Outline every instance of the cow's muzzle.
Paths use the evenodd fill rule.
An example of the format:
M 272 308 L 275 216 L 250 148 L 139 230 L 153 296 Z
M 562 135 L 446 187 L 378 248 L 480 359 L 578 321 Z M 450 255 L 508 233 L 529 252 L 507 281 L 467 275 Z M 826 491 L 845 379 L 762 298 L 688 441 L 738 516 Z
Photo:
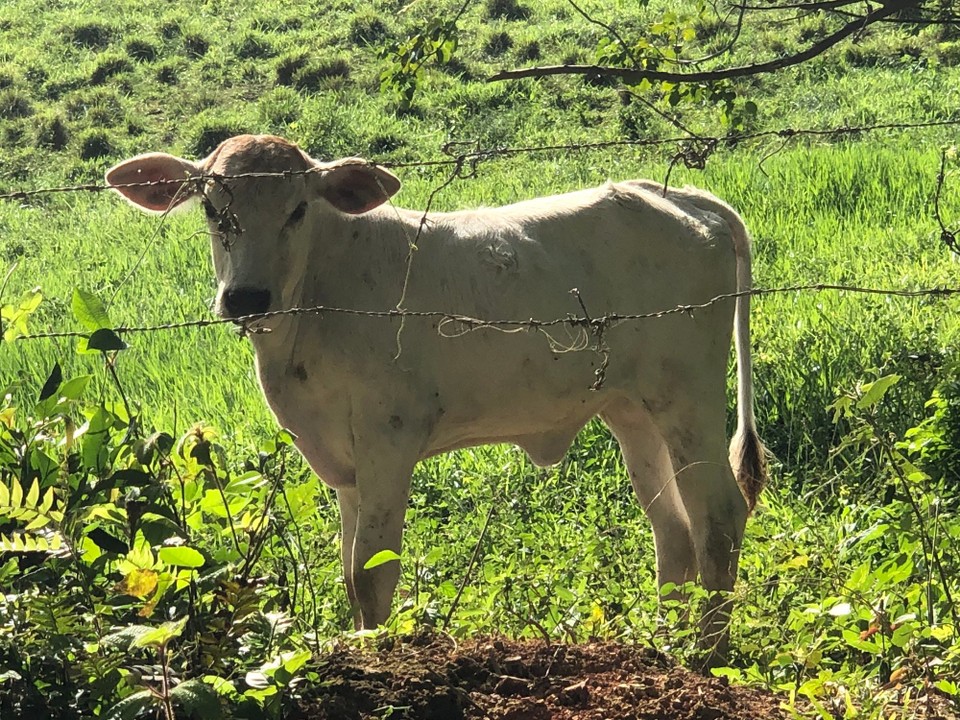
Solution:
M 269 290 L 254 288 L 241 287 L 225 289 L 220 300 L 220 314 L 226 318 L 233 318 L 264 313 L 270 309 L 271 294 Z

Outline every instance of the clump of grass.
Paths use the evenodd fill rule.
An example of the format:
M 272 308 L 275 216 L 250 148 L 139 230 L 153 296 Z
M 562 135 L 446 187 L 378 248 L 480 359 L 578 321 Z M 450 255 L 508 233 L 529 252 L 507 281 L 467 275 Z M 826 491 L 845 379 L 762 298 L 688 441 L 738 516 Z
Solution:
M 209 51 L 210 43 L 201 33 L 191 32 L 183 36 L 184 49 L 189 56 L 198 58 L 204 56 Z
M 47 148 L 56 151 L 63 151 L 67 146 L 70 139 L 70 135 L 66 121 L 60 114 L 53 114 L 40 118 L 37 128 L 35 143 L 36 147 Z
M 404 139 L 393 134 L 382 134 L 376 136 L 369 141 L 369 152 L 371 156 L 387 154 L 395 151 L 406 145 Z
M 4 66 L 0 68 L 0 90 L 12 87 L 16 84 L 17 79 L 17 75 L 11 67 Z
M 126 54 L 131 58 L 137 61 L 144 62 L 153 62 L 158 56 L 158 48 L 152 43 L 146 40 L 138 38 L 135 38 L 128 41 L 125 45 Z
M 71 45 L 72 44 L 89 49 L 105 49 L 112 41 L 116 32 L 113 27 L 99 22 L 89 22 L 66 28 L 63 31 Z
M 541 57 L 541 50 L 539 42 L 535 40 L 531 40 L 518 48 L 517 57 L 521 62 L 527 62 L 539 60 Z
M 183 35 L 183 21 L 178 17 L 174 17 L 166 20 L 160 25 L 159 30 L 161 36 L 166 40 L 173 40 Z
M 115 148 L 107 132 L 103 130 L 95 129 L 97 130 L 89 130 L 82 135 L 80 139 L 80 146 L 79 155 L 82 160 L 91 160 L 103 157 L 109 156 L 115 153 Z
M 518 21 L 528 19 L 531 13 L 530 9 L 522 5 L 516 0 L 487 0 L 484 6 L 484 13 L 488 19 L 501 19 Z
M 191 136 L 188 141 L 188 149 L 194 156 L 201 157 L 206 156 L 224 141 L 234 136 L 250 132 L 250 128 L 245 123 L 234 117 L 223 117 L 215 113 L 210 113 L 210 115 L 200 118 L 190 134 Z
M 127 57 L 117 54 L 110 54 L 99 58 L 97 63 L 89 77 L 91 85 L 100 85 L 105 83 L 109 79 L 114 76 L 131 70 L 132 66 Z
M 350 65 L 348 61 L 342 58 L 335 58 L 328 60 L 311 63 L 294 74 L 293 85 L 300 90 L 315 91 L 330 87 L 340 81 L 347 79 L 350 75 Z
M 349 37 L 353 43 L 360 45 L 367 45 L 381 42 L 391 34 L 386 25 L 373 10 L 356 13 L 350 21 Z
M 36 88 L 46 83 L 49 77 L 49 73 L 46 68 L 38 64 L 29 64 L 24 70 L 24 79 Z
M 307 66 L 309 60 L 308 55 L 301 53 L 286 55 L 280 58 L 276 66 L 276 84 L 283 86 L 294 86 L 294 79 L 297 73 Z
M 261 122 L 271 131 L 278 132 L 299 118 L 301 111 L 301 97 L 294 89 L 286 87 L 276 87 L 261 97 L 258 108 Z
M 105 88 L 100 88 L 93 90 L 82 90 L 75 93 L 68 98 L 64 105 L 68 119 L 72 121 L 82 120 L 87 123 L 94 123 L 100 125 L 113 126 L 120 122 L 123 118 L 124 111 L 121 99 L 113 90 Z
M 27 94 L 13 88 L 8 88 L 0 92 L 0 118 L 7 120 L 29 117 L 34 114 L 33 104 Z
M 483 52 L 490 57 L 500 57 L 513 47 L 513 40 L 507 32 L 501 31 L 492 33 L 485 41 L 483 47 Z
M 162 84 L 170 86 L 177 85 L 180 80 L 181 68 L 178 63 L 171 61 L 158 65 L 155 74 L 156 79 Z
M 303 26 L 303 20 L 299 16 L 275 17 L 270 17 L 263 15 L 259 15 L 253 22 L 252 27 L 258 31 L 284 33 L 300 30 Z
M 276 50 L 272 43 L 267 35 L 261 32 L 253 31 L 249 31 L 237 40 L 233 47 L 233 54 L 242 59 L 260 59 L 276 56 Z

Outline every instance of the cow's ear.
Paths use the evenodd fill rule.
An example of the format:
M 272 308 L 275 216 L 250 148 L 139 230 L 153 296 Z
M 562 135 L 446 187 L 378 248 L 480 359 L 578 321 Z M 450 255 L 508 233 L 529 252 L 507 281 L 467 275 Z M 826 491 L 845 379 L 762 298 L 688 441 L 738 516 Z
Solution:
M 201 168 L 192 162 L 163 153 L 151 153 L 137 156 L 120 163 L 107 171 L 105 177 L 107 185 L 140 209 L 153 213 L 162 213 L 177 207 L 198 194 L 197 183 L 184 183 L 187 178 L 195 178 L 201 174 Z
M 337 209 L 348 214 L 361 214 L 381 205 L 391 198 L 401 187 L 400 180 L 384 168 L 359 160 L 352 159 L 319 169 L 315 183 L 319 194 Z

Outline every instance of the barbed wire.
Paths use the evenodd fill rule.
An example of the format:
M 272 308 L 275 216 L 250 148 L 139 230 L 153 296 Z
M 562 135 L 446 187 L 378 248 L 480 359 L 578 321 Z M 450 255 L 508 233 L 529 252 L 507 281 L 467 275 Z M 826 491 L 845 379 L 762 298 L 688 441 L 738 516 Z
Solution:
M 483 148 L 477 147 L 476 141 L 452 141 L 445 144 L 440 151 L 447 157 L 417 161 L 367 161 L 372 165 L 387 168 L 407 168 L 454 167 L 454 177 L 469 177 L 475 174 L 478 164 L 490 160 L 521 155 L 554 152 L 583 152 L 626 147 L 646 148 L 673 145 L 680 145 L 672 163 L 680 162 L 692 168 L 702 168 L 708 156 L 721 147 L 732 148 L 741 143 L 769 138 L 779 138 L 786 141 L 804 137 L 823 137 L 855 135 L 869 132 L 910 130 L 960 126 L 960 117 L 940 120 L 838 126 L 831 128 L 782 128 L 743 133 L 708 136 L 693 134 L 665 138 L 599 141 L 595 142 Z M 227 175 L 202 173 L 175 180 L 157 180 L 127 183 L 114 186 L 98 183 L 85 183 L 76 185 L 14 190 L 0 193 L 0 200 L 13 201 L 26 201 L 37 196 L 78 192 L 101 192 L 115 188 L 120 189 L 213 181 L 217 182 L 247 179 L 290 178 L 324 171 L 323 166 L 308 169 L 273 172 L 250 172 Z
M 269 331 L 269 329 L 250 327 L 255 323 L 274 318 L 302 315 L 338 314 L 370 318 L 391 319 L 414 318 L 439 320 L 437 331 L 447 337 L 456 337 L 475 330 L 490 329 L 508 332 L 545 329 L 563 325 L 586 328 L 609 327 L 623 322 L 662 318 L 673 314 L 692 314 L 723 301 L 747 296 L 756 297 L 802 292 L 838 292 L 916 298 L 924 297 L 945 298 L 960 295 L 960 287 L 946 286 L 909 290 L 826 283 L 811 283 L 769 288 L 756 288 L 717 295 L 701 303 L 682 304 L 656 311 L 641 313 L 609 313 L 593 317 L 586 312 L 545 319 L 529 318 L 486 319 L 464 314 L 435 310 L 428 311 L 392 308 L 383 310 L 365 310 L 324 305 L 289 308 L 229 318 L 204 318 L 151 325 L 109 327 L 116 334 L 137 334 L 235 324 L 253 333 Z M 93 332 L 65 330 L 22 334 L 17 337 L 17 341 L 63 338 L 88 338 Z M 458 323 L 464 327 L 454 332 L 445 331 L 445 324 Z M 574 288 L 570 292 L 575 294 L 585 311 L 578 289 Z

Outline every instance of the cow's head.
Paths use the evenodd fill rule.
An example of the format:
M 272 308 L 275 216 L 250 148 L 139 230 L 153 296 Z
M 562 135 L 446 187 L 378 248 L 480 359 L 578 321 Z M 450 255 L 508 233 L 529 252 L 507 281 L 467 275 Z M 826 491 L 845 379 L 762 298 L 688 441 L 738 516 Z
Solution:
M 322 241 L 323 226 L 332 213 L 363 214 L 384 203 L 401 188 L 399 180 L 386 170 L 359 159 L 349 159 L 328 163 L 316 162 L 292 143 L 277 137 L 243 135 L 226 140 L 206 158 L 198 163 L 161 153 L 144 154 L 118 164 L 106 173 L 106 183 L 138 208 L 151 213 L 162 214 L 200 201 L 204 209 L 211 235 L 213 260 L 218 282 L 216 313 L 230 319 L 296 306 L 311 244 Z

